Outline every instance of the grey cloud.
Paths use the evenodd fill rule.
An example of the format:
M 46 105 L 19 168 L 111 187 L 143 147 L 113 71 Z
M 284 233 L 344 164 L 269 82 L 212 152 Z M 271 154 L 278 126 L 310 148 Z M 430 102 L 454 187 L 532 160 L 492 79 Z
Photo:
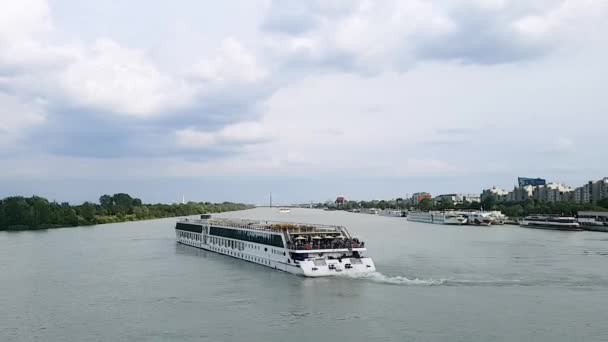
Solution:
M 461 135 L 472 134 L 478 131 L 478 129 L 473 128 L 457 127 L 453 127 L 455 128 L 450 128 L 440 129 L 436 130 L 436 133 L 440 135 Z
M 417 59 L 428 60 L 455 60 L 473 64 L 501 64 L 538 57 L 550 51 L 551 44 L 532 43 L 513 30 L 511 25 L 517 17 L 509 12 L 503 13 L 471 7 L 465 7 L 453 12 L 450 16 L 457 26 L 456 31 L 435 37 L 426 37 L 417 40 L 415 52 Z
M 436 31 L 431 28 L 417 28 L 418 24 L 389 26 L 390 4 L 386 3 L 374 3 L 376 7 L 386 6 L 382 11 L 356 12 L 356 17 L 351 15 L 357 8 L 356 3 L 336 9 L 319 6 L 312 6 L 299 2 L 273 2 L 261 27 L 270 31 L 283 33 L 282 39 L 288 37 L 296 39 L 300 38 L 318 43 L 313 55 L 308 55 L 306 50 L 293 52 L 283 63 L 288 68 L 300 68 L 306 71 L 316 68 L 360 73 L 364 75 L 377 73 L 383 69 L 408 70 L 417 62 L 430 60 L 455 61 L 470 64 L 502 64 L 537 58 L 549 53 L 556 45 L 557 40 L 549 38 L 538 40 L 530 39 L 515 29 L 514 23 L 527 16 L 548 13 L 562 3 L 555 1 L 545 1 L 541 11 L 536 4 L 516 1 L 508 3 L 500 10 L 464 2 L 453 6 L 436 5 L 432 7 L 438 17 L 445 18 L 452 26 L 451 30 Z M 356 22 L 370 20 L 366 30 L 379 30 L 389 39 L 397 38 L 397 44 L 389 49 L 385 54 L 376 58 L 368 59 L 368 52 L 385 49 L 382 44 L 362 50 L 349 50 L 334 42 L 336 37 L 331 37 L 349 24 L 348 18 Z M 418 14 L 410 13 L 412 17 L 407 17 L 403 20 L 411 20 Z
M 220 145 L 196 149 L 177 146 L 175 139 L 175 132 L 180 129 L 193 128 L 211 132 L 218 131 L 227 125 L 246 120 L 254 120 L 261 115 L 255 104 L 267 94 L 267 92 L 251 94 L 232 95 L 226 98 L 219 96 L 214 100 L 179 112 L 165 113 L 159 117 L 139 118 L 118 115 L 101 111 L 94 111 L 89 108 L 57 106 L 49 108 L 46 122 L 30 132 L 26 140 L 26 144 L 41 152 L 57 155 L 102 158 L 183 156 L 207 159 L 238 153 L 244 145 L 259 143 L 261 141 L 231 141 Z
M 358 1 L 330 1 L 322 0 L 324 1 L 273 0 L 261 26 L 262 30 L 273 33 L 282 33 L 292 35 L 296 35 L 305 33 L 316 28 L 323 20 L 336 18 L 344 16 L 352 12 Z
M 262 25 L 262 29 L 267 31 L 280 33 L 293 34 L 300 34 L 309 31 L 317 25 L 317 20 L 313 17 L 297 11 L 290 13 L 290 11 L 277 11 L 266 17 Z

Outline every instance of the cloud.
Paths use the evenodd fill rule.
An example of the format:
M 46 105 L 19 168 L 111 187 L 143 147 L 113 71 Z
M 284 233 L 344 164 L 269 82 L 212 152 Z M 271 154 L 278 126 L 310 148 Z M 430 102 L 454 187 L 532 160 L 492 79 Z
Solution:
M 13 106 L 12 102 L 17 101 L 32 108 L 38 100 L 46 105 L 36 107 L 39 115 L 48 119 L 28 130 L 25 124 L 11 126 L 20 132 L 3 137 L 5 144 L 18 138 L 30 143 L 26 145 L 33 149 L 72 156 L 115 157 L 130 155 L 157 155 L 184 151 L 171 137 L 173 131 L 190 127 L 213 132 L 218 130 L 217 136 L 228 134 L 222 128 L 245 119 L 254 120 L 258 114 L 257 103 L 276 87 L 272 82 L 264 83 L 268 73 L 255 56 L 238 39 L 229 37 L 223 40 L 217 50 L 201 56 L 196 64 L 166 69 L 160 66 L 145 49 L 126 47 L 114 39 L 100 38 L 90 43 L 65 41 L 56 29 L 47 1 L 27 0 L 28 7 L 6 3 L 6 11 L 0 12 L 0 91 L 10 95 L 12 103 L 5 97 L 0 98 L 0 105 Z M 232 145 L 239 144 L 239 139 L 233 139 Z
M 539 40 L 552 40 L 565 34 L 577 34 L 583 30 L 596 30 L 599 25 L 606 24 L 605 17 L 608 13 L 608 2 L 599 0 L 565 0 L 560 2 L 554 7 L 545 12 L 527 15 L 520 18 L 516 21 L 512 23 L 513 28 L 530 39 Z
M 193 103 L 195 91 L 192 86 L 184 82 L 164 73 L 147 58 L 143 52 L 119 46 L 116 42 L 106 39 L 96 41 L 89 49 L 84 51 L 78 61 L 69 65 L 66 69 L 62 71 L 59 80 L 64 89 L 64 97 L 72 106 L 134 116 L 149 116 L 185 107 Z
M 0 92 L 0 103 L 3 107 L 0 111 L 0 152 L 15 152 L 21 150 L 19 145 L 25 137 L 27 133 L 35 127 L 43 124 L 46 119 L 42 104 L 36 104 L 24 103 L 17 98 Z
M 215 55 L 212 59 L 200 61 L 194 68 L 192 73 L 194 77 L 198 78 L 202 81 L 208 83 L 217 82 L 221 84 L 232 83 L 252 83 L 260 81 L 267 76 L 267 71 L 262 68 L 257 62 L 255 56 L 248 51 L 239 41 L 231 37 L 225 39 Z
M 510 0 L 449 0 L 432 2 L 415 0 L 373 2 L 372 1 L 337 1 L 339 10 L 272 0 L 263 28 L 274 34 L 268 41 L 268 47 L 290 67 L 333 69 L 358 72 L 364 74 L 376 73 L 389 69 L 402 71 L 411 69 L 418 62 L 431 60 L 452 61 L 474 64 L 498 64 L 515 62 L 537 58 L 550 52 L 556 47 L 565 32 L 574 31 L 583 34 L 593 29 L 590 25 L 579 25 L 590 17 L 605 18 L 606 2 L 589 0 L 577 1 L 544 0 L 538 3 Z M 294 18 L 284 22 L 276 18 Z
M 273 134 L 266 129 L 261 123 L 255 122 L 241 122 L 234 124 L 223 127 L 221 130 L 211 132 L 205 131 L 201 131 L 190 128 L 176 131 L 177 145 L 185 149 L 208 149 L 222 147 L 228 145 L 235 145 L 239 146 L 252 144 L 256 144 L 269 141 L 273 138 Z
M 602 43 L 606 32 L 606 2 L 549 0 L 390 0 L 262 1 L 248 5 L 252 10 L 237 13 L 239 19 L 226 26 L 223 15 L 243 6 L 238 1 L 207 4 L 186 1 L 175 13 L 154 3 L 144 8 L 134 3 L 106 4 L 81 12 L 68 0 L 60 4 L 39 0 L 3 1 L 0 17 L 0 150 L 15 170 L 0 172 L 0 177 L 19 179 L 19 168 L 27 169 L 30 179 L 123 177 L 194 178 L 204 175 L 303 177 L 311 180 L 353 178 L 469 177 L 472 185 L 482 178 L 516 172 L 531 173 L 563 163 L 564 156 L 589 170 L 605 170 L 593 151 L 604 142 L 606 103 L 602 91 L 608 51 Z M 135 27 L 131 16 L 116 13 L 140 13 L 150 19 L 163 17 L 161 26 L 151 19 Z M 90 15 L 97 10 L 104 12 L 102 16 Z M 175 23 L 180 29 L 166 29 Z M 198 18 L 202 11 L 208 20 Z

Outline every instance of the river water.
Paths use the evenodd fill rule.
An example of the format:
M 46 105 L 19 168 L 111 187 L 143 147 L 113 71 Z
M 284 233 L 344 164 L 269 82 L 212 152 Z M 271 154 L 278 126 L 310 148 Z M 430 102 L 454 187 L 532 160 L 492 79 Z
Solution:
M 337 339 L 347 341 L 608 341 L 608 234 L 593 232 L 558 232 L 511 227 L 458 227 L 409 222 L 399 218 L 295 208 L 289 214 L 279 214 L 277 209 L 261 208 L 222 214 L 226 217 L 273 219 L 347 225 L 352 234 L 364 239 L 379 272 L 362 279 L 340 278 L 303 278 L 254 264 L 174 243 L 174 219 L 168 219 L 31 232 L 0 232 L 0 341 L 329 341 Z

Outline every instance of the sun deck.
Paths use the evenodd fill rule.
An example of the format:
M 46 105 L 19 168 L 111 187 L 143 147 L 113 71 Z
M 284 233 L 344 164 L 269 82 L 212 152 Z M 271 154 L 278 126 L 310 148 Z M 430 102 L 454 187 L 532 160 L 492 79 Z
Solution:
M 287 232 L 291 234 L 340 234 L 346 237 L 350 237 L 344 226 L 318 224 L 300 223 L 280 221 L 252 220 L 244 220 L 215 218 L 207 220 L 197 219 L 184 219 L 183 222 L 198 223 L 212 225 L 218 225 L 228 227 L 275 232 Z
M 359 250 L 364 250 L 365 246 L 364 242 L 352 237 L 344 226 L 277 221 L 213 218 L 215 219 L 184 219 L 183 222 L 203 224 L 211 226 L 217 226 L 277 233 L 283 235 L 287 244 L 286 248 L 302 253 L 317 253 L 337 252 Z

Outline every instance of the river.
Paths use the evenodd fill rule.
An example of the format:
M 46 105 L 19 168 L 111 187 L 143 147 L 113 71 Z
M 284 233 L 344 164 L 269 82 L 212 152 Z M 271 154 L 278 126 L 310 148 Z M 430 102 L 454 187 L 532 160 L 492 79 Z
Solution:
M 0 341 L 312 341 L 608 341 L 608 234 L 595 232 L 558 232 L 506 226 L 494 227 L 446 226 L 409 222 L 401 218 L 306 209 L 292 209 L 291 213 L 280 214 L 276 208 L 260 208 L 250 210 L 220 214 L 224 217 L 274 219 L 346 225 L 352 234 L 363 239 L 379 271 L 365 278 L 303 278 L 254 264 L 174 243 L 174 219 L 167 219 L 26 232 L 0 232 Z

